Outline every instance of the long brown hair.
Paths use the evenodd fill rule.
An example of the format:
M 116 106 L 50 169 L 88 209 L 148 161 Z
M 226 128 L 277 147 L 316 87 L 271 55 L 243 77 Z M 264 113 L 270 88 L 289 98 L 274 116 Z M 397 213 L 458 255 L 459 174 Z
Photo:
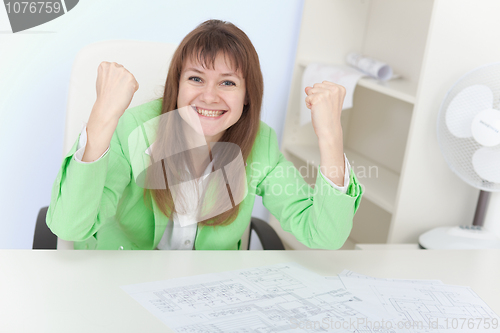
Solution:
M 245 82 L 246 90 L 245 103 L 240 119 L 225 131 L 219 141 L 233 143 L 239 147 L 244 161 L 248 159 L 259 128 L 263 91 L 263 79 L 257 53 L 250 40 L 244 32 L 231 23 L 219 20 L 209 20 L 200 24 L 184 38 L 173 55 L 166 80 L 162 104 L 161 115 L 165 115 L 169 112 L 178 108 L 177 101 L 180 77 L 183 65 L 187 59 L 196 60 L 205 68 L 214 69 L 214 65 L 217 55 L 222 54 L 228 60 L 235 71 L 241 70 Z M 166 159 L 152 165 L 146 176 L 150 178 L 163 177 L 166 186 L 159 189 L 154 187 L 144 189 L 144 199 L 151 191 L 152 197 L 163 214 L 170 218 L 172 213 L 179 211 L 179 207 L 175 207 L 172 193 L 167 180 L 166 173 L 171 167 Z M 159 131 L 153 149 L 159 151 L 166 148 L 166 145 L 175 145 L 185 139 L 176 127 L 169 126 L 168 122 L 164 122 L 168 117 L 161 117 L 159 126 L 168 130 Z M 232 208 L 211 218 L 200 221 L 198 225 L 228 225 L 236 219 L 239 211 L 239 205 L 232 200 Z M 221 168 L 214 159 L 214 169 Z M 240 175 L 239 181 L 245 179 L 244 175 Z M 189 160 L 189 153 L 182 158 Z M 190 171 L 192 164 L 188 163 Z M 228 184 L 226 189 L 230 192 Z M 218 160 L 229 160 L 225 158 Z M 212 153 L 217 150 L 212 149 Z

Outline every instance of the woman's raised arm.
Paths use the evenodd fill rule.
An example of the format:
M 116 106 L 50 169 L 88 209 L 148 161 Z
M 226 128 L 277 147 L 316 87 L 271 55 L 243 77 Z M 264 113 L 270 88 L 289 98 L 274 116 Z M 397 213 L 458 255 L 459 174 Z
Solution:
M 96 85 L 97 98 L 92 110 L 87 126 L 87 143 L 82 161 L 87 162 L 92 162 L 99 158 L 106 150 L 109 146 L 111 139 L 120 118 L 123 114 L 130 104 L 134 94 L 138 90 L 139 86 L 134 76 L 126 69 L 121 65 L 116 63 L 102 62 L 98 68 L 98 75 Z

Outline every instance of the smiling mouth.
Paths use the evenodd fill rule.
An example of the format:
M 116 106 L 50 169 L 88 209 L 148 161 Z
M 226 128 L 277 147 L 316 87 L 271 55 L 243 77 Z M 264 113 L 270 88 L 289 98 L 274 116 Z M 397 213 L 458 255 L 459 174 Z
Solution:
M 217 118 L 221 116 L 227 112 L 228 111 L 222 110 L 207 110 L 193 106 L 193 109 L 200 115 L 206 117 L 213 118 Z

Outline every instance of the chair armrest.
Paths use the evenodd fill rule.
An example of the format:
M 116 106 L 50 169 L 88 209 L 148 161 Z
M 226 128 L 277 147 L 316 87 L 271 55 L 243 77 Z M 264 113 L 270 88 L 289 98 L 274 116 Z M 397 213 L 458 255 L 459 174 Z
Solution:
M 260 240 L 264 250 L 285 250 L 285 249 L 279 237 L 274 229 L 266 222 L 256 217 L 252 217 L 250 224 L 250 233 L 249 235 L 248 250 L 250 246 L 250 241 L 252 230 L 256 230 L 255 231 Z
M 36 223 L 34 235 L 33 240 L 33 244 L 32 249 L 57 249 L 57 237 L 48 227 L 46 223 L 46 218 L 48 207 L 42 207 L 39 212 Z

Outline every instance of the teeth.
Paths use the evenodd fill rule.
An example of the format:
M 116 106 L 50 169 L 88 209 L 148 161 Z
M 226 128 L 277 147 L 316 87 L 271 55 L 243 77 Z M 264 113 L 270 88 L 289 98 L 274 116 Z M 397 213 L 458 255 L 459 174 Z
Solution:
M 219 116 L 225 112 L 223 111 L 213 111 L 196 108 L 196 111 L 200 114 L 204 116 L 212 117 L 216 117 Z

